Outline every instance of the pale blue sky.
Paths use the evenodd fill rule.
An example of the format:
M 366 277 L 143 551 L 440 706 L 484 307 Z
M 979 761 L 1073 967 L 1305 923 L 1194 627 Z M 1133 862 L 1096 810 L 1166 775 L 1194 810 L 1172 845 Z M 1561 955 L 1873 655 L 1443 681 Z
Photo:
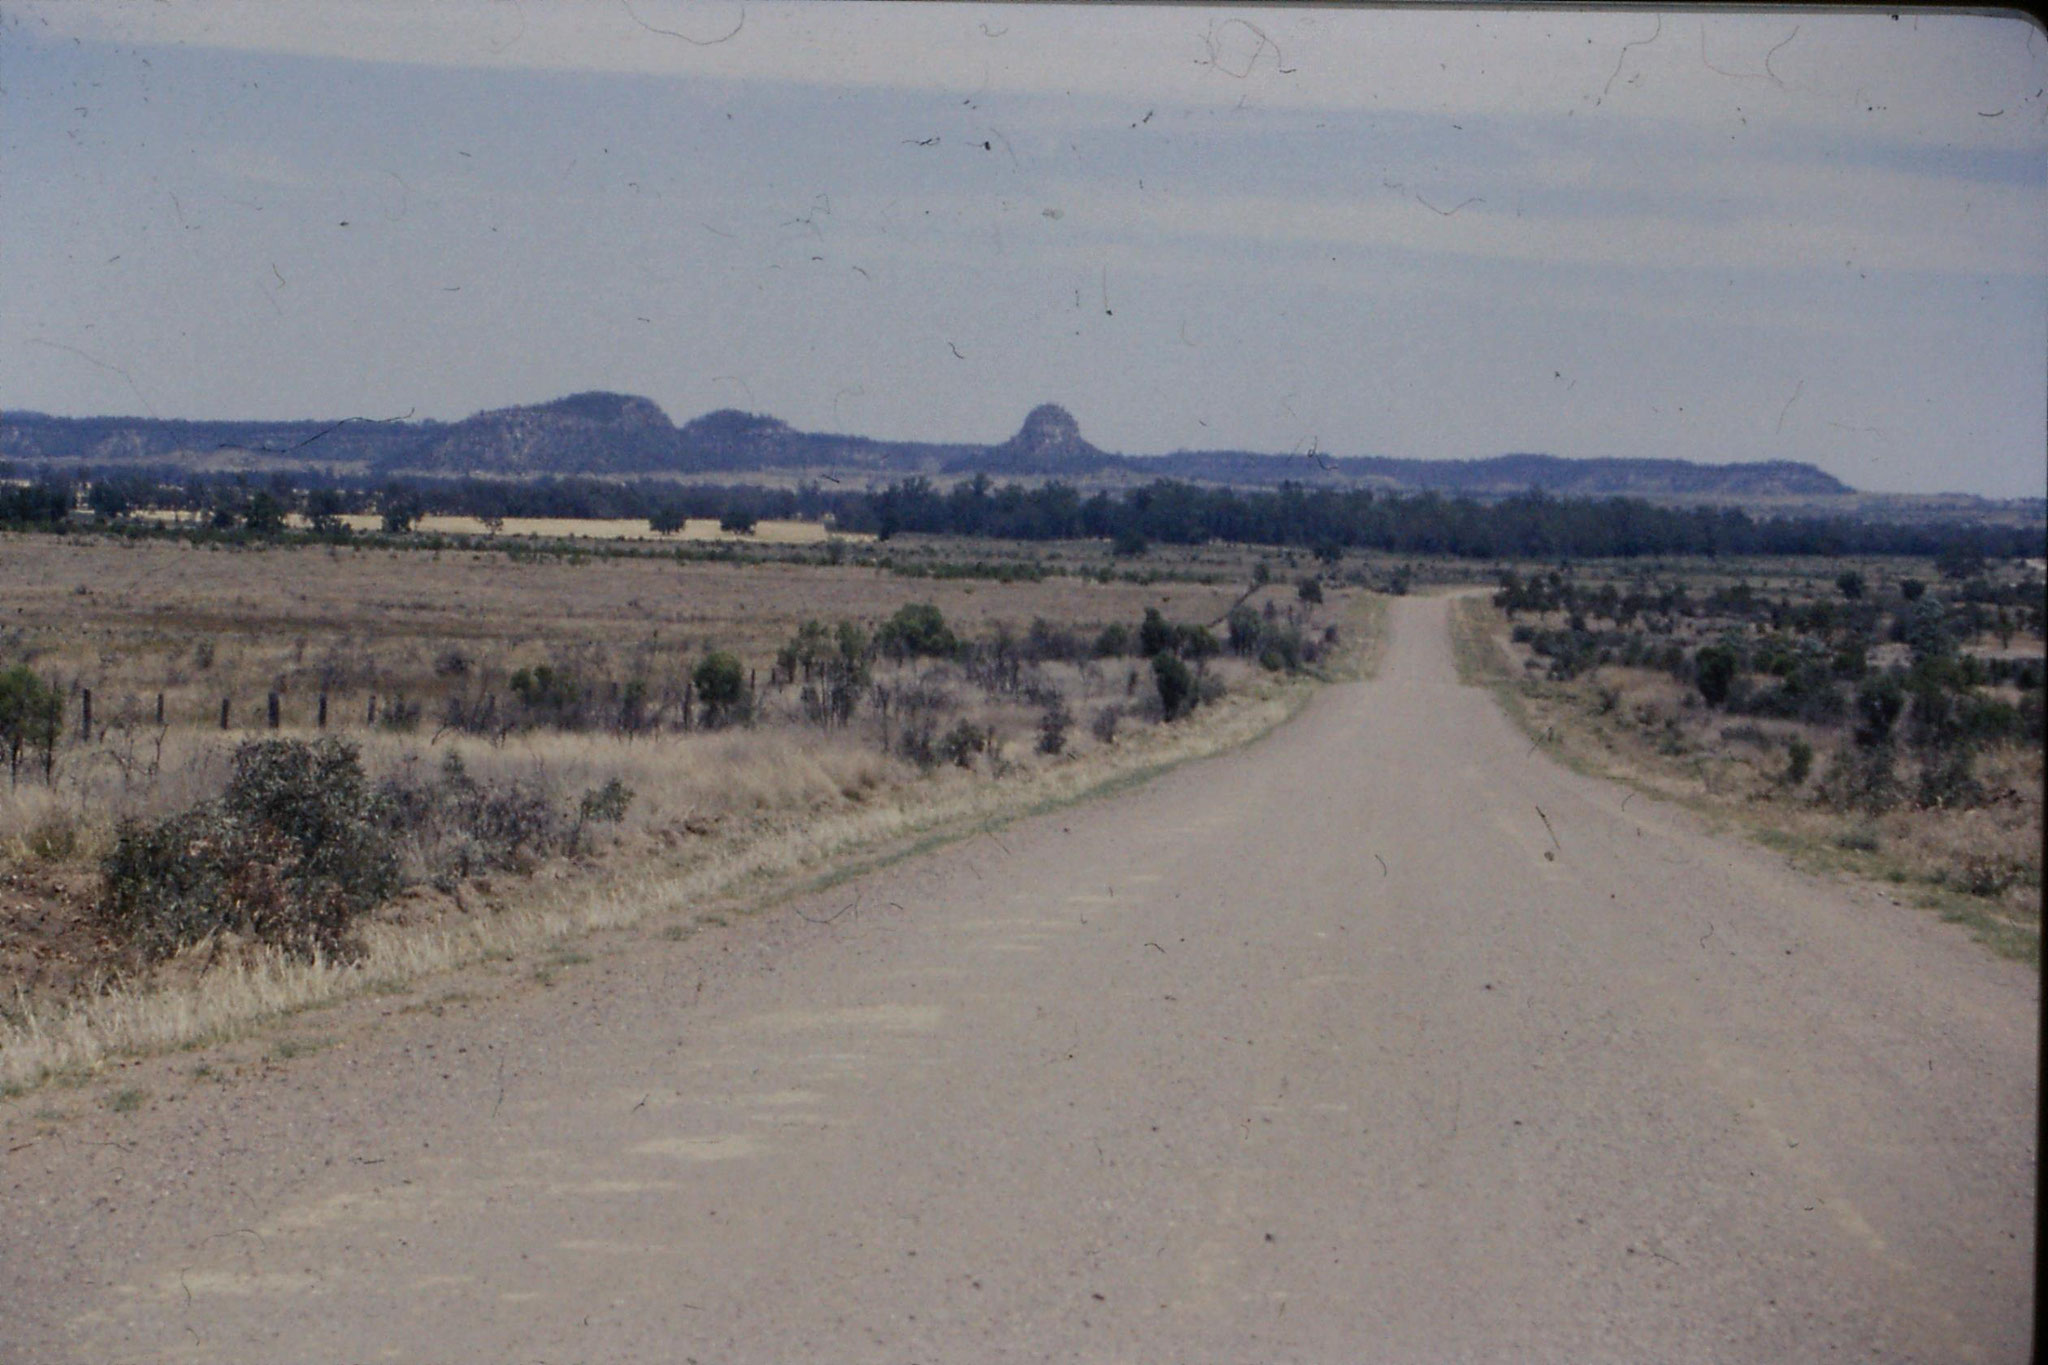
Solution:
M 1812 461 L 1863 489 L 2040 496 L 2048 476 L 2048 43 L 2027 21 L 1954 15 L 1604 13 L 746 4 L 266 4 L 9 5 L 0 26 L 0 406 L 56 412 L 208 417 L 458 416 L 596 387 L 646 394 L 678 420 L 734 404 L 813 428 L 928 440 L 1000 441 L 1038 401 L 1066 404 L 1096 444 L 1137 454 L 1198 447 L 1456 458 L 1504 453 Z

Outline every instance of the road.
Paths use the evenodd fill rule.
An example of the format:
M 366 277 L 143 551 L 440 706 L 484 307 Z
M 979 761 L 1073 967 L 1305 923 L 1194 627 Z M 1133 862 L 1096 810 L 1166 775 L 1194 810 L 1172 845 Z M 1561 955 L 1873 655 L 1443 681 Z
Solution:
M 140 1064 L 127 1078 L 153 1095 L 137 1114 L 91 1113 L 0 1165 L 0 1354 L 21 1361 L 1714 1361 L 2017 1361 L 2028 1353 L 2032 1307 L 2037 978 L 1931 916 L 1711 834 L 1687 813 L 1555 766 L 1452 671 L 1444 598 L 1399 599 L 1381 677 L 1332 688 L 1267 739 L 1106 800 L 1031 819 L 682 943 L 650 931 L 599 940 L 555 981 L 420 1011 L 370 999 L 300 1022 L 335 1045 L 222 1083 L 189 1080 L 194 1055 Z M 34 1096 L 7 1107 L 8 1146 L 23 1140 Z

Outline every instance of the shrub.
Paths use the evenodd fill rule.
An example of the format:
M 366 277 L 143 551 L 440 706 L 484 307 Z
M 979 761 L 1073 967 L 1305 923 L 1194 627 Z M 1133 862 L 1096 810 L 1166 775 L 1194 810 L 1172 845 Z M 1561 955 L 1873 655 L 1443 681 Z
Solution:
M 1067 741 L 1067 735 L 1072 723 L 1072 715 L 1062 700 L 1056 700 L 1045 708 L 1039 719 L 1036 749 L 1040 754 L 1058 755 L 1064 752 Z
M 1304 659 L 1304 647 L 1300 631 L 1294 626 L 1266 622 L 1262 630 L 1259 663 L 1269 671 L 1296 671 L 1302 666 Z
M 1104 627 L 1094 641 L 1092 652 L 1095 658 L 1119 657 L 1128 652 L 1130 645 L 1130 633 L 1127 627 L 1120 624 L 1112 624 Z
M 729 508 L 720 516 L 720 529 L 725 532 L 738 535 L 748 535 L 753 532 L 757 523 L 757 517 L 753 512 L 738 508 Z
M 945 621 L 939 608 L 930 603 L 905 604 L 878 630 L 875 639 L 876 645 L 894 658 L 919 657 L 949 658 L 958 652 L 959 642 Z
M 1973 754 L 1967 746 L 1959 744 L 1949 749 L 1922 769 L 1916 795 L 1917 804 L 1924 808 L 1966 809 L 1982 803 L 1983 789 L 1973 772 Z
M 1815 752 L 1811 744 L 1802 738 L 1793 738 L 1788 747 L 1788 762 L 1784 777 L 1785 784 L 1794 788 L 1802 785 L 1810 775 Z
M 571 846 L 577 834 L 545 788 L 535 783 L 516 782 L 488 787 L 470 776 L 457 753 L 449 752 L 443 760 L 437 780 L 421 780 L 413 760 L 377 788 L 384 821 L 401 853 L 407 873 L 449 892 L 458 880 L 493 868 L 526 869 L 531 858 Z M 588 795 L 602 797 L 612 784 Z M 624 801 L 632 796 L 620 783 Z
M 1213 657 L 1220 653 L 1221 646 L 1212 633 L 1204 626 L 1183 624 L 1175 627 L 1175 650 L 1182 658 L 1200 661 Z
M 1097 712 L 1090 725 L 1091 733 L 1098 742 L 1107 745 L 1115 743 L 1122 714 L 1122 708 L 1113 704 L 1102 708 Z
M 1228 643 L 1232 652 L 1241 656 L 1258 654 L 1264 624 L 1258 612 L 1246 605 L 1240 604 L 1229 612 L 1226 623 Z
M 1702 697 L 1709 705 L 1720 706 L 1727 702 L 1738 670 L 1738 660 L 1733 650 L 1724 645 L 1702 646 L 1694 655 L 1695 683 Z
M 294 740 L 265 740 L 240 746 L 225 795 L 153 824 L 124 820 L 103 869 L 103 894 L 96 911 L 102 922 L 149 960 L 230 930 L 298 955 L 346 952 L 353 920 L 398 889 L 398 868 L 384 805 L 366 787 L 355 747 L 330 738 L 311 744 Z
M 530 720 L 571 728 L 580 723 L 584 690 L 571 670 L 547 664 L 516 670 L 508 680 L 508 687 L 527 712 Z
M 615 776 L 600 787 L 586 791 L 579 804 L 579 819 L 586 823 L 617 823 L 622 822 L 635 793 Z
M 1312 606 L 1321 604 L 1324 600 L 1322 585 L 1316 577 L 1306 576 L 1299 580 L 1297 587 L 1297 596 L 1302 603 Z
M 1141 658 L 1154 658 L 1174 647 L 1176 633 L 1157 608 L 1147 608 L 1138 633 L 1138 652 Z
M 740 660 L 730 652 L 714 651 L 699 662 L 692 674 L 692 683 L 699 701 L 704 706 L 706 723 L 716 725 L 736 712 L 745 702 L 745 673 Z
M 1151 660 L 1164 720 L 1171 722 L 1187 714 L 1195 704 L 1195 690 L 1193 674 L 1180 659 L 1169 653 L 1156 653 Z
M 994 743 L 994 732 L 963 718 L 938 742 L 938 753 L 947 760 L 962 768 L 972 768 L 974 755 L 990 751 Z
M 1892 730 L 1902 711 L 1906 700 L 1904 688 L 1896 676 L 1888 674 L 1866 679 L 1856 693 L 1854 707 L 1856 722 L 1854 737 L 1858 744 L 1865 747 L 1880 747 L 1889 740 Z
M 1902 793 L 1894 769 L 1894 754 L 1890 745 L 1880 745 L 1852 748 L 1837 757 L 1825 782 L 1822 799 L 1839 809 L 1863 811 L 1872 814 L 1882 814 L 1898 804 Z

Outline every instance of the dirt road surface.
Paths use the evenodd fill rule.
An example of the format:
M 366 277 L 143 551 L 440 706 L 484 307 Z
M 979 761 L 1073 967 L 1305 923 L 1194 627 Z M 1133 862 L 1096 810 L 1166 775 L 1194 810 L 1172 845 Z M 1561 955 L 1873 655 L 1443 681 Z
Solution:
M 598 940 L 556 979 L 425 1012 L 371 999 L 295 1022 L 332 1045 L 222 1082 L 190 1080 L 199 1055 L 136 1064 L 120 1080 L 150 1093 L 135 1113 L 97 1107 L 37 1141 L 32 1113 L 64 1090 L 8 1103 L 0 1181 L 0 1356 L 13 1361 L 417 1362 L 1486 1361 L 2015 1361 L 2028 1352 L 2032 1295 L 2037 978 L 1924 912 L 1788 870 L 1771 854 L 1710 836 L 1687 814 L 1558 768 L 1513 731 L 1485 692 L 1456 683 L 1443 598 L 1399 600 L 1382 677 L 1332 689 L 1267 740 L 1110 799 L 1014 825 L 683 943 L 639 933 Z

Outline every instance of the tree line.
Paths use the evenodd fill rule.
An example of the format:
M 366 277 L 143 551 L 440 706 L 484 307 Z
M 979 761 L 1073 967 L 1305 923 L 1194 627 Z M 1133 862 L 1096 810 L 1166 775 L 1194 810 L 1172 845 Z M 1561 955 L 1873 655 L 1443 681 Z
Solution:
M 2048 525 L 2000 526 L 1860 521 L 1850 517 L 1759 517 L 1734 507 L 1661 507 L 1638 498 L 1572 499 L 1532 492 L 1503 499 L 1312 488 L 1289 483 L 1270 490 L 1204 486 L 1170 480 L 1086 495 L 1066 482 L 997 485 L 984 474 L 945 489 L 920 476 L 861 491 L 811 483 L 781 488 L 570 478 L 532 480 L 420 479 L 378 484 L 280 474 L 262 478 L 184 475 L 171 482 L 142 473 L 91 480 L 80 489 L 52 477 L 0 488 L 0 525 L 62 527 L 85 517 L 111 523 L 142 507 L 184 509 L 217 529 L 273 533 L 295 512 L 334 532 L 343 513 L 383 514 L 387 530 L 403 531 L 423 514 L 469 515 L 490 521 L 521 517 L 645 519 L 663 531 L 703 517 L 739 526 L 758 518 L 833 519 L 838 528 L 888 538 L 905 532 L 1022 540 L 1107 539 L 1134 555 L 1151 546 L 1233 542 L 1336 552 L 1348 549 L 1490 560 L 1772 555 L 1797 556 L 1967 554 L 1991 558 L 2039 557 L 2048 552 Z

